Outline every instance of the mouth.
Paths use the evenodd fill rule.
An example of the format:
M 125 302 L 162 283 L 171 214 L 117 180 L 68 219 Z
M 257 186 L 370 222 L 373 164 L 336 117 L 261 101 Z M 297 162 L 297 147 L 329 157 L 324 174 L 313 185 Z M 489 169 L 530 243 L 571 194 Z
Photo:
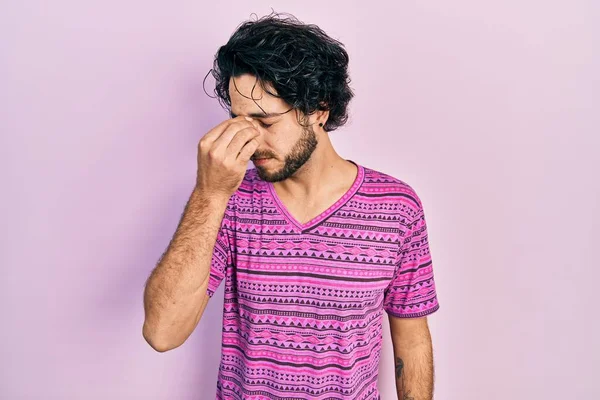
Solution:
M 267 163 L 271 158 L 254 158 L 253 161 L 255 165 L 263 165 Z

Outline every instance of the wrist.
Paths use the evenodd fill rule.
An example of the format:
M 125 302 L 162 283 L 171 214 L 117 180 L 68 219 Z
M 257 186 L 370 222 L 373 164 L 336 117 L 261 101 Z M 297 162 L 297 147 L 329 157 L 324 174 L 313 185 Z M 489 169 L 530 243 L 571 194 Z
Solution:
M 192 193 L 192 197 L 202 203 L 207 204 L 209 208 L 216 210 L 214 211 L 224 210 L 228 203 L 231 196 L 227 194 L 218 192 L 210 192 L 197 186 L 195 186 Z

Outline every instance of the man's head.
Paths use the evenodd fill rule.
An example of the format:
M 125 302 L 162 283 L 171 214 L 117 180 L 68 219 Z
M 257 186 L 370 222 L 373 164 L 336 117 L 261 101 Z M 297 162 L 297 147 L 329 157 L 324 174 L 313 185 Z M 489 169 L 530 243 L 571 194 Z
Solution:
M 318 136 L 342 126 L 348 119 L 347 107 L 353 95 L 349 86 L 348 65 L 348 55 L 341 43 L 331 38 L 315 25 L 307 25 L 290 16 L 284 17 L 274 14 L 256 20 L 243 23 L 234 33 L 226 45 L 222 46 L 216 54 L 212 73 L 216 80 L 215 93 L 220 102 L 234 116 L 241 115 L 250 116 L 258 120 L 261 125 L 261 144 L 252 158 L 262 179 L 274 182 L 284 180 L 291 176 L 307 162 L 318 144 Z M 270 158 L 265 162 L 260 162 L 260 158 Z

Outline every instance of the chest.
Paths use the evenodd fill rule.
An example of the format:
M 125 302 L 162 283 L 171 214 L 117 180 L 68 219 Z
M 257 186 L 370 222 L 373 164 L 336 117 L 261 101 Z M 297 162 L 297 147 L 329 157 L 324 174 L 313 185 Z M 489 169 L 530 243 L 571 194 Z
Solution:
M 394 275 L 398 249 L 398 234 L 395 222 L 376 222 L 366 219 L 362 221 L 350 218 L 340 209 L 339 214 L 304 232 L 299 233 L 283 221 L 266 218 L 254 221 L 251 228 L 236 230 L 234 252 L 234 285 L 240 306 L 251 308 L 254 313 L 257 309 L 276 310 L 283 312 L 312 312 L 315 316 L 335 314 L 342 315 L 380 306 L 386 288 Z

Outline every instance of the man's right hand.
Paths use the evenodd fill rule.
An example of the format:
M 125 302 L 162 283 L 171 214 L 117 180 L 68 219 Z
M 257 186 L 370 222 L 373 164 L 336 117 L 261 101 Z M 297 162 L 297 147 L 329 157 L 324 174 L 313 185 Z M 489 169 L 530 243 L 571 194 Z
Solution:
M 260 144 L 257 139 L 260 134 L 259 126 L 257 122 L 247 117 L 240 116 L 222 122 L 207 133 L 200 141 L 198 147 L 198 166 L 196 187 L 200 192 L 212 197 L 214 196 L 229 199 L 238 188 L 243 180 L 248 162 Z

